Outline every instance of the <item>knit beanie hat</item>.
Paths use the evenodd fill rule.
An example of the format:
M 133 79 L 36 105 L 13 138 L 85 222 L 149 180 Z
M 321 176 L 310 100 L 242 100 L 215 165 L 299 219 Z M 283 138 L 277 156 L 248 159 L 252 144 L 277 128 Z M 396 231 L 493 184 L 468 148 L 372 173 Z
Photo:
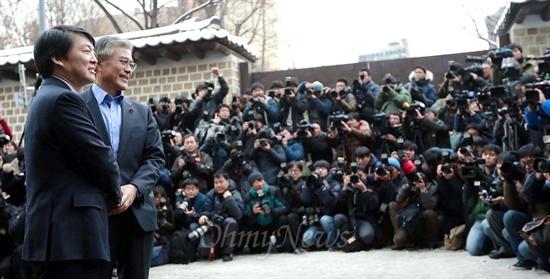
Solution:
M 250 184 L 251 185 L 257 180 L 261 178 L 262 179 L 264 179 L 264 177 L 260 172 L 254 171 L 256 172 L 251 173 L 248 178 L 248 181 Z

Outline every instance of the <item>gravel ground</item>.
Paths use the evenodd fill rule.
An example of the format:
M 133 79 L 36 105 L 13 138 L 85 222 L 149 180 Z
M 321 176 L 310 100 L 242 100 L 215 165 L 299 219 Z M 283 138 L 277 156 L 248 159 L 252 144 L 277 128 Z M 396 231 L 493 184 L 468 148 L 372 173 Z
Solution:
M 150 268 L 150 278 L 155 279 L 196 278 L 329 278 L 550 278 L 550 274 L 539 270 L 518 270 L 510 267 L 516 262 L 516 258 L 495 260 L 491 259 L 487 256 L 474 257 L 463 251 L 449 251 L 441 249 L 436 250 L 394 251 L 387 249 L 350 253 L 321 251 L 307 252 L 301 255 L 287 254 L 255 255 L 236 255 L 232 262 L 224 262 L 220 259 L 211 262 L 203 260 L 186 265 L 177 265 L 173 264 Z

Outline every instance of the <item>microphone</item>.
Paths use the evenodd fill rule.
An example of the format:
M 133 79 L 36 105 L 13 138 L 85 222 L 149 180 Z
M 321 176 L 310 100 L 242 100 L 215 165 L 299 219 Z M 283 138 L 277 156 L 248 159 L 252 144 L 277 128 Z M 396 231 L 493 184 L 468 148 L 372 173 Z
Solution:
M 406 109 L 410 108 L 410 104 L 408 102 L 404 102 L 402 106 L 404 108 L 402 109 Z

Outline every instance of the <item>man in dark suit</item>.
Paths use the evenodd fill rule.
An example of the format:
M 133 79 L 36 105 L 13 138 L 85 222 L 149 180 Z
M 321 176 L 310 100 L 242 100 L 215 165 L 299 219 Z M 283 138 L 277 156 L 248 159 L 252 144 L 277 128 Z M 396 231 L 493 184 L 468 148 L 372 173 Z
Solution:
M 34 48 L 34 56 L 36 67 L 44 80 L 30 107 L 25 128 L 25 159 L 27 194 L 27 215 L 22 258 L 30 263 L 33 278 L 104 278 L 109 266 L 108 204 L 118 205 L 121 200 L 119 170 L 114 154 L 97 132 L 86 104 L 78 94 L 86 84 L 93 82 L 97 60 L 94 54 L 94 38 L 82 27 L 58 25 L 44 31 L 38 38 Z
M 164 154 L 159 130 L 150 108 L 144 105 L 125 97 L 123 93 L 128 87 L 128 83 L 136 67 L 132 59 L 132 52 L 133 46 L 130 41 L 112 36 L 104 36 L 96 42 L 96 55 L 98 59 L 98 64 L 96 70 L 96 82 L 87 90 L 81 94 L 90 109 L 94 122 L 105 143 L 113 148 L 120 168 L 123 195 L 121 206 L 112 211 L 113 215 L 109 219 L 112 263 L 117 265 L 119 278 L 126 279 L 148 278 L 154 235 L 154 231 L 157 227 L 156 210 L 152 189 L 156 186 L 161 170 L 164 165 Z

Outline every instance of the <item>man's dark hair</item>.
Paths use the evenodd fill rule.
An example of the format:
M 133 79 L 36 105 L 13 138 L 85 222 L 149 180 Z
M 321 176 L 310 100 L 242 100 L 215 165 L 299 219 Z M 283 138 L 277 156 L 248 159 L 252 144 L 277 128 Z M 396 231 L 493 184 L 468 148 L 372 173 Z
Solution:
M 226 180 L 230 180 L 230 178 L 228 174 L 228 173 L 221 171 L 217 171 L 213 176 L 213 178 L 224 178 Z
M 504 162 L 513 163 L 517 160 L 516 156 L 509 151 L 507 151 L 500 153 L 497 157 L 497 162 Z
M 330 169 L 330 164 L 325 160 L 319 160 L 315 162 L 313 166 L 315 168 L 323 168 Z
M 196 141 L 198 142 L 197 138 L 192 134 L 188 133 L 189 134 L 185 134 L 182 139 L 182 143 L 183 142 L 188 138 L 193 137 L 195 140 Z
M 360 146 L 355 150 L 356 156 L 356 158 L 361 158 L 366 157 L 371 155 L 371 152 L 369 148 L 364 146 Z
M 301 171 L 303 171 L 303 167 L 304 167 L 302 162 L 300 161 L 292 161 L 288 163 L 287 168 L 290 169 L 296 166 Z
M 414 142 L 407 140 L 403 143 L 403 149 L 412 149 L 416 151 L 418 151 L 418 147 L 417 146 Z
M 214 112 L 219 113 L 220 109 L 222 108 L 226 108 L 230 111 L 231 111 L 231 107 L 225 104 L 220 104 L 216 109 L 216 111 Z
M 426 74 L 427 70 L 426 67 L 419 65 L 415 67 L 414 66 L 413 70 L 420 69 Z
M 80 33 L 88 38 L 92 45 L 95 45 L 95 41 L 92 35 L 82 27 L 71 25 L 56 25 L 44 31 L 38 38 L 35 44 L 33 52 L 35 62 L 38 72 L 43 78 L 47 78 L 51 76 L 53 72 L 53 68 L 54 64 L 51 58 L 53 57 L 66 59 L 69 52 L 75 41 L 74 33 Z
M 353 119 L 358 121 L 362 120 L 361 117 L 360 113 L 358 112 L 351 112 L 348 114 L 348 118 L 351 119 Z
M 538 157 L 542 157 L 543 156 L 543 152 L 541 148 L 532 143 L 529 143 L 529 144 L 522 146 L 518 151 L 520 155 L 520 158 L 524 158 L 530 156 L 532 156 L 536 158 Z
M 275 82 L 274 80 L 271 86 L 271 89 L 278 88 L 284 88 L 284 86 L 283 82 L 279 80 L 275 80 Z
M 370 76 L 372 76 L 372 74 L 370 70 L 371 69 L 365 68 L 363 68 L 359 71 L 364 72 L 365 72 Z
M 440 149 L 436 147 L 432 147 L 423 153 L 423 157 L 426 163 L 429 167 L 436 167 L 443 159 L 442 153 Z
M 341 82 L 345 84 L 347 87 L 348 85 L 348 80 L 344 78 L 340 78 L 336 80 L 338 81 L 336 82 Z
M 507 48 L 514 50 L 512 49 L 517 48 L 522 54 L 523 52 L 523 48 L 520 44 L 516 43 L 509 43 L 511 44 L 507 45 Z
M 439 116 L 439 111 L 435 109 L 431 108 L 428 108 L 426 109 L 424 114 L 427 114 L 425 113 L 430 112 L 434 114 L 436 118 L 437 117 Z
M 193 177 L 190 177 L 186 179 L 182 182 L 183 189 L 184 188 L 188 185 L 193 185 L 199 188 L 200 182 L 199 184 L 199 180 Z
M 489 151 L 493 151 L 498 155 L 502 152 L 502 148 L 499 146 L 495 144 L 490 144 L 492 143 L 485 145 L 482 150 L 482 153 L 489 152 Z

